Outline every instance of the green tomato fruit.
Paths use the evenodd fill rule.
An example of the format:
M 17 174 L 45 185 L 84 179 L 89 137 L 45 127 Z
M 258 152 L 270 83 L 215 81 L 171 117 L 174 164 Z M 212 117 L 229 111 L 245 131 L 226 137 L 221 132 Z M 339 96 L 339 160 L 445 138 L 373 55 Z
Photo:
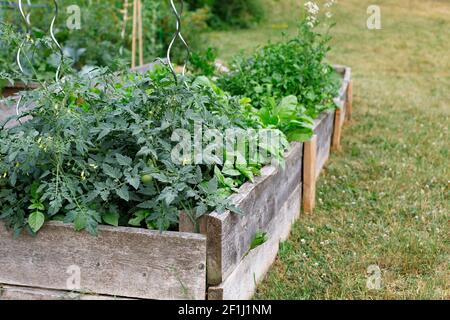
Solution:
M 147 174 L 141 176 L 141 180 L 143 184 L 148 184 L 152 183 L 153 179 L 153 177 L 151 175 Z

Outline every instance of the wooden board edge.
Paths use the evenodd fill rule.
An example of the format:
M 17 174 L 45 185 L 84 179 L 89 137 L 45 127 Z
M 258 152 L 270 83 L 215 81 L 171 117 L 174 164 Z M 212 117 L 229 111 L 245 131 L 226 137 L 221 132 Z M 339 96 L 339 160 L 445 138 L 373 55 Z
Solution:
M 65 291 L 59 290 L 54 290 L 38 288 L 26 287 L 15 286 L 11 285 L 0 285 L 0 301 L 9 300 L 136 300 L 129 298 L 117 297 L 102 295 L 91 295 Z
M 334 127 L 332 141 L 332 150 L 336 152 L 337 152 L 341 150 L 341 143 L 342 127 L 341 122 L 342 124 L 342 118 L 344 114 L 342 109 L 336 109 L 335 117 L 334 122 Z
M 165 238 L 175 237 L 177 238 L 181 238 L 185 240 L 204 240 L 206 239 L 205 235 L 200 234 L 191 232 L 164 231 L 153 230 L 141 228 L 127 227 L 118 227 L 103 225 L 98 225 L 98 233 L 104 232 L 130 234 L 134 234 L 154 236 Z M 46 227 L 52 227 L 63 228 L 71 231 L 75 231 L 73 225 L 57 221 L 50 221 L 45 224 L 42 231 L 44 231 Z M 85 231 L 80 231 L 80 233 L 88 233 Z M 37 236 L 39 236 L 39 232 Z
M 122 238 L 126 239 L 127 235 L 134 239 L 138 238 L 143 239 L 148 236 L 150 241 L 157 242 L 163 244 L 170 240 L 173 243 L 181 244 L 185 243 L 188 244 L 186 248 L 195 248 L 196 252 L 190 251 L 185 254 L 186 260 L 190 257 L 189 253 L 195 254 L 196 260 L 192 259 L 191 265 L 195 265 L 196 271 L 189 271 L 191 276 L 187 275 L 192 280 L 188 286 L 182 285 L 183 292 L 175 292 L 172 287 L 167 287 L 158 294 L 153 290 L 145 292 L 134 290 L 127 290 L 130 292 L 125 292 L 121 290 L 120 284 L 116 287 L 108 285 L 104 288 L 94 283 L 102 283 L 91 277 L 88 286 L 83 286 L 82 293 L 89 292 L 90 294 L 102 296 L 118 296 L 139 299 L 186 299 L 186 292 L 189 292 L 189 299 L 202 300 L 206 299 L 206 259 L 207 243 L 205 235 L 197 234 L 173 232 L 162 232 L 136 228 L 99 226 L 99 236 L 103 232 L 107 232 L 111 234 L 105 236 L 109 238 L 116 239 Z M 7 273 L 2 275 L 2 280 L 3 286 L 41 288 L 42 290 L 59 291 L 67 291 L 65 286 L 61 285 L 61 279 L 54 283 L 43 281 L 33 281 L 22 277 L 16 272 L 15 276 Z M 35 242 L 40 243 L 39 239 L 40 233 L 49 232 L 45 237 L 46 241 L 52 238 L 51 232 L 57 230 L 57 234 L 69 234 L 68 241 L 77 241 L 77 234 L 72 225 L 59 222 L 50 222 L 44 226 L 35 238 Z M 0 226 L 0 234 L 6 244 L 15 241 L 10 229 L 9 232 L 2 223 Z M 92 243 L 95 243 L 95 236 L 85 234 L 81 237 L 93 237 Z M 170 278 L 179 277 L 179 275 L 170 274 Z M 50 258 L 47 264 L 54 265 Z M 84 257 L 73 257 L 82 261 Z M 161 281 L 159 285 L 164 286 L 164 282 Z M 51 251 L 46 255 L 51 257 Z M 165 258 L 161 254 L 161 260 Z M 166 252 L 170 251 L 170 246 Z M 83 280 L 84 285 L 87 282 Z
M 229 267 L 223 265 L 223 248 L 226 244 L 223 243 L 223 231 L 228 221 L 230 221 L 232 213 L 228 211 L 221 213 L 214 212 L 206 216 L 206 227 L 200 227 L 207 232 L 207 283 L 210 285 L 218 285 L 223 282 L 223 280 L 233 272 L 235 266 Z M 239 193 L 233 196 L 234 202 L 237 205 L 254 190 L 257 189 L 257 184 L 262 183 L 266 180 L 281 172 L 283 169 L 278 166 L 268 165 L 262 169 L 263 173 L 263 176 L 257 177 L 254 183 L 248 182 L 243 185 L 239 190 Z M 294 142 L 285 154 L 286 161 L 300 155 L 300 159 L 302 159 L 303 143 Z M 183 218 L 183 223 L 191 224 Z M 185 230 L 192 230 L 192 225 Z M 300 180 L 298 184 L 302 184 Z
M 353 108 L 353 81 L 350 80 L 350 81 L 347 88 L 346 97 L 346 121 L 350 121 L 352 120 Z
M 287 239 L 293 225 L 300 215 L 301 207 L 301 185 L 292 192 L 290 198 L 285 205 L 287 210 L 286 215 L 280 218 L 280 220 L 273 224 L 271 232 L 272 235 L 267 242 L 252 250 L 245 256 L 231 274 L 220 285 L 208 287 L 208 300 L 246 300 L 251 299 L 256 290 L 257 284 L 263 280 L 276 258 L 278 251 L 280 242 Z M 289 208 L 290 205 L 295 204 L 298 199 L 299 201 L 293 208 Z
M 309 141 L 305 142 L 304 146 L 303 169 L 303 209 L 305 213 L 313 213 L 315 206 L 316 182 L 316 169 L 317 139 L 317 135 L 314 135 Z

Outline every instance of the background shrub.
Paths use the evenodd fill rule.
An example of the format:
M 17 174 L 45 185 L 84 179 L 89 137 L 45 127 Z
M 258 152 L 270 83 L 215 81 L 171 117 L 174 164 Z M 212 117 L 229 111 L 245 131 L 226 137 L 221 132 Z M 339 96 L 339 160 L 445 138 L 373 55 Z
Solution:
M 260 0 L 229 0 L 225 1 L 219 0 L 188 0 L 190 7 L 196 9 L 203 7 L 210 7 L 212 14 L 209 24 L 214 27 L 223 27 L 227 26 L 242 27 L 247 27 L 261 20 L 264 14 L 263 8 Z
M 128 22 L 126 36 L 123 40 L 121 34 L 123 19 L 123 0 L 107 0 L 97 1 L 81 0 L 77 2 L 81 9 L 81 30 L 71 30 L 66 27 L 67 16 L 66 7 L 74 4 L 73 0 L 60 0 L 60 12 L 55 30 L 57 39 L 63 47 L 66 55 L 73 59 L 73 68 L 80 69 L 85 65 L 107 66 L 115 70 L 121 60 L 129 64 L 131 57 L 131 45 L 132 23 Z M 152 61 L 157 57 L 165 56 L 167 48 L 173 36 L 175 29 L 175 19 L 169 5 L 168 1 L 143 1 L 143 19 L 144 53 L 146 62 Z M 206 7 L 201 7 L 190 11 L 186 11 L 183 16 L 183 34 L 193 51 L 200 47 L 202 42 L 199 34 L 209 27 L 207 23 L 211 18 L 210 9 Z M 32 39 L 41 39 L 48 34 L 48 30 L 53 16 L 53 7 L 50 2 L 41 0 L 32 2 L 39 7 L 31 8 Z M 37 50 L 33 55 L 34 68 L 43 73 L 53 73 L 58 61 L 58 55 L 53 54 L 52 50 Z M 13 25 L 16 31 L 24 31 L 25 25 L 17 8 L 11 7 L 1 7 L 0 22 Z M 15 68 L 15 55 L 18 47 L 0 41 L 0 65 L 5 72 Z M 177 41 L 174 51 L 174 60 L 179 62 L 184 55 L 183 49 Z M 133 14 L 131 9 L 128 14 Z

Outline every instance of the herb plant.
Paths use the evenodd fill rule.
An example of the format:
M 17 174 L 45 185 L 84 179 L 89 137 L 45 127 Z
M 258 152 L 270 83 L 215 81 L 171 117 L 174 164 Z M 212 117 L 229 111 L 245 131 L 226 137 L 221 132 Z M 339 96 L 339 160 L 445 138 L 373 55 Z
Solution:
M 298 36 L 292 40 L 268 45 L 258 50 L 250 57 L 239 57 L 235 59 L 230 73 L 222 75 L 218 81 L 219 86 L 233 94 L 250 98 L 254 106 L 258 109 L 264 123 L 271 124 L 285 132 L 291 140 L 306 141 L 312 133 L 312 119 L 316 118 L 322 111 L 336 107 L 332 101 L 338 91 L 339 78 L 334 72 L 331 66 L 324 62 L 326 55 L 329 50 L 329 36 L 320 33 L 310 26 L 308 22 L 305 20 L 300 23 Z

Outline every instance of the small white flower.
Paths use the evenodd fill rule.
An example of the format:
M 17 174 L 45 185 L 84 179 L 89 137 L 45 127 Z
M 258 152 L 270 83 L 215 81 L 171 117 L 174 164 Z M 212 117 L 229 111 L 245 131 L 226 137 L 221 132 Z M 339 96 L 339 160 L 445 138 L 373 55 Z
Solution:
M 329 19 L 333 17 L 333 14 L 330 12 L 326 12 L 325 16 Z
M 314 27 L 316 24 L 317 20 L 315 16 L 309 16 L 306 18 L 307 24 L 310 28 L 314 28 Z
M 304 244 L 306 243 L 306 240 L 305 239 L 301 239 L 301 243 Z
M 337 3 L 337 1 L 335 0 L 330 0 L 326 2 L 324 6 L 327 8 L 329 8 L 333 6 L 333 5 Z
M 304 6 L 305 6 L 306 10 L 312 15 L 317 15 L 320 10 L 319 6 L 314 2 L 313 1 L 309 1 L 307 2 L 306 2 Z

